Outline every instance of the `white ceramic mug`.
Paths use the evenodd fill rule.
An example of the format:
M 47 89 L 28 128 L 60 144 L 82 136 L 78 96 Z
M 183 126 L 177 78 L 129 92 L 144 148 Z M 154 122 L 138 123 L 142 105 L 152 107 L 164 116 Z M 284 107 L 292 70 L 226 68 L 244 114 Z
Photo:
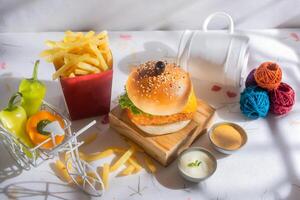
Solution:
M 202 80 L 219 83 L 227 86 L 240 87 L 245 78 L 244 72 L 247 66 L 249 53 L 248 52 L 248 46 L 249 38 L 246 36 L 234 33 L 234 24 L 231 16 L 223 12 L 217 12 L 207 17 L 203 25 L 203 31 L 185 31 L 181 38 L 180 44 L 178 50 L 177 63 L 190 73 L 192 77 Z M 229 24 L 228 32 L 224 32 L 208 31 L 207 28 L 210 21 L 217 16 L 223 16 L 228 20 Z

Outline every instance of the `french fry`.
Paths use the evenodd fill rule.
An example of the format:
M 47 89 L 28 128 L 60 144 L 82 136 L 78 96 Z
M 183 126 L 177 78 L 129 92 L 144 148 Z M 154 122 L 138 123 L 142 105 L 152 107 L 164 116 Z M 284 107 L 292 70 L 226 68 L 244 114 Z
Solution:
M 84 161 L 88 162 L 87 159 L 88 161 L 87 155 L 81 152 L 79 152 L 79 155 L 80 159 L 84 160 Z
M 108 68 L 108 66 L 104 59 L 103 55 L 101 53 L 95 44 L 91 44 L 90 42 L 90 48 L 92 49 L 99 60 L 100 62 L 99 67 L 104 71 L 106 71 Z
M 95 172 L 89 171 L 88 173 L 87 171 L 87 176 L 89 176 L 93 178 L 97 179 L 97 174 L 96 176 Z
M 68 63 L 66 64 L 65 64 L 55 72 L 52 76 L 53 79 L 56 79 L 61 75 L 67 70 L 71 67 L 72 67 L 73 63 Z
M 83 178 L 80 176 L 76 176 L 75 178 L 76 182 L 80 185 L 83 185 Z
M 135 173 L 139 172 L 142 168 L 142 167 L 138 162 L 135 156 L 133 155 L 132 157 L 128 159 L 128 163 L 134 166 L 135 168 Z
M 83 62 L 79 62 L 77 65 L 79 69 L 80 69 L 91 72 L 96 73 L 100 72 L 100 70 L 98 68 L 91 65 L 87 63 Z
M 91 134 L 85 138 L 84 139 L 84 145 L 86 145 L 92 143 L 97 137 L 97 133 L 95 132 Z
M 84 34 L 82 32 L 78 32 L 66 31 L 64 35 L 63 42 L 67 43 L 70 42 L 68 43 L 73 42 L 80 41 L 80 39 L 84 38 Z M 59 43 L 58 41 L 57 43 Z
M 106 39 L 104 39 L 99 42 L 98 42 L 97 46 L 98 44 L 98 48 L 101 52 L 102 53 L 105 55 L 106 54 L 109 52 L 110 52 L 109 44 L 108 39 L 107 37 Z
M 108 35 L 107 31 L 103 31 L 101 32 L 96 36 L 98 39 L 102 39 L 107 38 L 107 34 Z
M 56 79 L 60 77 L 71 77 L 85 75 L 92 73 L 99 73 L 102 71 L 108 70 L 112 65 L 112 57 L 111 52 L 109 46 L 108 36 L 106 31 L 96 34 L 95 32 L 91 31 L 85 34 L 81 32 L 75 33 L 70 31 L 66 31 L 62 41 L 52 41 L 50 40 L 46 41 L 46 45 L 50 48 L 40 53 L 40 56 L 45 58 L 49 62 L 53 62 L 54 65 L 57 71 L 52 75 L 52 79 Z
M 112 55 L 110 50 L 108 50 L 105 55 L 106 55 L 106 61 L 108 65 L 108 66 L 112 66 L 113 63 L 111 62 L 113 62 Z
M 143 169 L 142 165 L 138 161 L 136 157 L 136 151 L 143 152 L 137 145 L 129 141 L 127 141 L 131 148 L 127 149 L 119 147 L 110 147 L 103 151 L 90 154 L 85 154 L 79 151 L 79 155 L 81 159 L 87 162 L 91 162 L 105 158 L 114 154 L 121 155 L 114 163 L 110 165 L 107 163 L 103 164 L 101 168 L 102 170 L 98 172 L 101 176 L 105 189 L 108 189 L 109 185 L 109 177 L 111 172 L 118 170 L 120 166 L 125 165 L 126 167 L 117 175 L 122 176 L 126 176 L 131 175 L 137 173 Z M 87 172 L 86 177 L 84 177 L 88 180 L 99 190 L 103 189 L 100 183 L 95 180 L 99 177 L 93 172 Z M 156 173 L 156 167 L 152 161 L 147 155 L 143 155 L 147 169 L 151 173 Z M 78 184 L 84 184 L 85 179 L 79 176 L 75 178 Z M 68 180 L 68 174 L 62 164 L 61 168 L 65 170 L 66 174 L 60 175 L 60 177 L 64 177 L 64 179 Z M 95 133 L 91 137 L 93 142 Z M 67 160 L 67 153 L 65 156 Z M 86 139 L 90 141 L 90 138 Z M 70 176 L 69 179 L 70 181 Z
M 146 156 L 144 157 L 146 165 L 149 171 L 154 174 L 156 171 L 156 167 L 152 161 L 148 156 Z
M 101 175 L 103 183 L 105 188 L 108 189 L 109 183 L 109 177 L 110 173 L 115 171 L 119 169 L 120 166 L 125 165 L 126 165 L 126 168 L 122 170 L 119 174 L 121 176 L 126 176 L 137 173 L 143 168 L 139 163 L 136 157 L 135 152 L 138 151 L 143 152 L 140 148 L 133 143 L 129 142 L 130 148 L 126 149 L 118 147 L 110 147 L 104 151 L 90 154 L 85 154 L 81 152 L 79 152 L 79 154 L 80 158 L 88 162 L 90 162 L 105 158 L 114 154 L 120 154 L 121 156 L 111 165 L 110 165 L 106 163 L 100 168 L 102 168 Z M 156 170 L 156 168 L 152 161 L 147 157 L 145 157 L 145 162 L 149 171 L 153 174 Z M 88 179 L 93 184 L 97 184 L 97 182 L 93 181 L 93 180 L 97 178 L 95 174 L 91 174 L 87 173 Z M 78 183 L 83 183 L 84 179 L 77 177 L 76 179 Z M 101 184 L 98 183 L 98 184 L 97 188 L 101 189 Z
M 93 184 L 95 183 L 95 179 L 98 179 L 96 174 L 93 172 L 89 171 L 88 173 L 87 171 L 86 178 L 86 179 L 92 183 Z M 75 179 L 76 181 L 79 185 L 83 185 L 84 184 L 84 180 L 85 180 L 83 177 L 78 175 Z
M 90 31 L 83 37 L 88 38 L 90 38 L 94 36 L 95 34 L 95 32 L 94 31 Z
M 105 158 L 114 154 L 120 154 L 126 152 L 126 150 L 122 148 L 118 147 L 110 147 L 105 150 L 105 151 L 93 153 L 91 154 L 85 154 L 81 152 L 80 153 L 80 157 L 87 162 L 91 162 L 101 159 Z
M 85 75 L 89 74 L 89 71 L 87 71 L 79 69 L 75 69 L 75 75 Z
M 78 175 L 78 176 L 75 177 L 76 182 L 80 185 L 83 185 L 84 181 L 86 179 L 92 183 L 93 184 L 96 182 L 94 181 L 98 179 L 98 178 L 95 172 L 89 171 L 86 173 L 85 179 L 83 177 Z
M 98 59 L 93 57 L 88 54 L 87 53 L 87 57 L 84 59 L 82 60 L 85 62 L 95 66 L 98 66 L 100 63 Z
M 114 154 L 123 154 L 127 151 L 125 149 L 118 147 L 110 147 L 104 151 L 90 154 L 85 154 L 81 152 L 80 153 L 80 157 L 87 162 L 91 162 L 105 158 Z M 138 162 L 135 156 L 133 154 L 127 161 L 128 163 L 134 166 L 136 171 L 140 171 L 142 168 L 142 167 Z
M 85 154 L 81 154 L 82 158 L 86 161 L 88 162 L 92 162 L 100 159 L 105 158 L 115 153 L 114 152 L 112 149 L 108 149 L 102 152 L 95 153 L 87 155 Z
M 72 72 L 69 76 L 70 78 L 75 77 L 75 74 L 73 73 Z
M 128 165 L 130 166 L 126 166 L 128 167 L 124 169 L 120 174 L 120 176 L 126 176 L 132 174 L 134 172 L 135 168 L 133 165 Z
M 94 184 L 95 182 L 95 178 L 97 181 L 98 178 L 96 174 L 94 173 L 96 172 L 89 171 L 89 173 L 88 171 L 86 175 L 88 180 Z
M 49 40 L 44 43 L 49 47 L 54 48 L 56 47 L 56 42 L 55 41 L 51 41 Z
M 77 47 L 84 46 L 84 45 L 89 43 L 89 39 L 87 38 L 83 38 L 83 37 L 78 40 L 73 41 L 75 42 L 67 42 L 69 43 L 61 42 L 57 42 L 56 45 L 58 47 L 69 51 L 72 50 Z
M 59 48 L 51 48 L 53 49 L 48 49 L 41 52 L 40 55 L 42 57 L 52 56 L 60 52 L 61 52 Z
M 109 176 L 110 168 L 109 164 L 105 163 L 103 166 L 102 173 L 102 178 L 105 189 L 108 189 L 109 185 Z
M 135 151 L 133 147 L 132 147 L 126 151 L 114 164 L 110 167 L 110 172 L 116 171 L 119 167 L 125 163 L 132 155 L 134 152 Z
M 76 77 L 75 71 L 74 70 L 76 66 L 72 65 L 74 66 L 72 66 L 67 70 L 63 73 L 64 77 L 67 77 L 71 75 L 73 73 Z
M 59 177 L 63 180 L 68 183 L 70 183 L 72 180 L 67 171 L 66 167 L 63 163 L 62 161 L 58 160 L 57 159 L 55 163 L 55 167 L 57 171 L 58 172 L 56 172 L 58 176 Z
M 78 32 L 76 33 L 69 30 L 65 32 L 64 40 L 62 40 L 66 42 L 75 41 L 79 39 L 83 36 L 83 33 L 82 32 Z
M 124 153 L 126 152 L 126 149 L 125 148 L 115 147 L 110 147 L 110 150 L 111 148 L 114 152 L 115 153 L 119 153 L 117 154 Z
M 60 53 L 58 53 L 54 55 L 52 59 L 53 59 L 52 61 L 56 69 L 58 69 L 64 65 L 65 64 L 64 62 L 64 58 L 62 54 Z

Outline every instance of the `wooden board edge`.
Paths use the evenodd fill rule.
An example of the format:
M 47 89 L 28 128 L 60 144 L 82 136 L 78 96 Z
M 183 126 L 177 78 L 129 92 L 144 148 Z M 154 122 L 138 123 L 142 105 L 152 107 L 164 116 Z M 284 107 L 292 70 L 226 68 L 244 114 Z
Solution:
M 194 131 L 189 138 L 186 138 L 177 149 L 178 150 L 173 150 L 176 151 L 176 155 L 172 154 L 174 155 L 170 156 L 168 160 L 167 161 L 167 165 L 171 163 L 174 159 L 173 156 L 177 157 L 181 152 L 190 147 L 192 143 L 194 143 L 197 139 L 198 138 L 205 134 L 208 130 L 211 125 L 216 114 L 214 109 L 210 117 L 208 118 L 207 119 L 203 126 L 196 126 Z
M 202 111 L 198 110 L 198 112 L 208 117 L 205 121 L 202 126 L 197 126 L 190 132 L 194 132 L 191 134 L 185 139 L 180 143 L 178 147 L 174 148 L 174 150 L 170 151 L 163 155 L 161 154 L 162 152 L 158 150 L 156 153 L 151 152 L 147 151 L 148 155 L 152 157 L 164 166 L 168 166 L 172 161 L 174 161 L 178 154 L 179 154 L 184 150 L 190 146 L 195 140 L 207 132 L 208 127 L 210 126 L 215 116 L 215 113 L 216 109 L 204 101 L 200 99 L 197 99 L 198 103 L 206 105 L 202 107 L 205 111 L 206 109 L 208 111 L 204 113 Z M 130 125 L 121 120 L 113 114 L 112 115 L 112 111 L 117 107 L 113 108 L 109 114 L 110 123 L 117 121 L 128 129 L 132 132 L 136 132 Z M 138 145 L 139 147 L 139 141 L 133 136 L 134 134 L 125 135 L 125 134 L 120 131 L 116 128 L 117 124 L 116 123 L 114 127 L 110 125 L 111 128 L 115 130 L 121 135 L 128 138 Z M 151 148 L 147 148 L 152 150 L 153 152 L 153 147 L 157 147 L 153 143 Z M 194 120 L 195 123 L 199 123 L 198 122 Z M 207 116 L 207 113 L 209 113 L 209 116 Z M 163 159 L 160 158 L 165 158 Z
M 113 115 L 114 114 L 109 113 L 109 117 L 110 123 L 113 123 L 114 123 L 115 126 L 113 126 L 110 124 L 110 127 L 116 131 L 121 135 L 124 137 L 127 137 L 139 146 L 139 141 L 135 138 L 137 137 L 133 137 L 133 134 L 125 135 L 120 131 L 116 128 L 116 124 L 114 122 L 114 121 L 118 120 L 119 122 L 120 123 L 127 128 L 127 129 L 133 131 L 131 132 L 135 132 L 135 130 L 133 129 L 127 124 Z M 167 162 L 166 156 L 168 155 L 162 153 L 162 151 L 155 151 L 155 150 L 152 152 L 146 152 L 152 157 L 156 160 L 163 165 L 166 166 Z M 151 142 L 150 142 L 146 145 L 151 145 L 152 147 L 147 149 L 155 149 L 155 144 L 154 144 Z M 166 159 L 161 159 L 161 158 L 165 158 Z

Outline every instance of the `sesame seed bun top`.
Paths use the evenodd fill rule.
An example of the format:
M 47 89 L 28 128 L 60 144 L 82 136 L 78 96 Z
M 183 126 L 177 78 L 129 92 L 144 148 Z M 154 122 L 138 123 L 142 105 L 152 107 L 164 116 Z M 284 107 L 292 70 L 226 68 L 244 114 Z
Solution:
M 178 113 L 182 111 L 188 100 L 189 95 L 192 91 L 192 84 L 188 73 L 181 68 L 177 66 L 173 63 L 169 63 L 160 61 L 149 61 L 145 63 L 140 65 L 131 72 L 129 76 L 126 84 L 126 88 L 128 96 L 135 106 L 146 113 L 154 115 L 170 115 Z

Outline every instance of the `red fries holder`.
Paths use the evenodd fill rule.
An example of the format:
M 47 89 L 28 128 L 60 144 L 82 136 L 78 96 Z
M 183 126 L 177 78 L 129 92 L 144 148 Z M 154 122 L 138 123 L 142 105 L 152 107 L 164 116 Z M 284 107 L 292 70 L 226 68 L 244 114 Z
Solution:
M 60 81 L 65 101 L 71 120 L 76 120 L 91 117 L 107 114 L 110 110 L 110 103 L 111 95 L 112 81 L 113 69 L 99 73 L 81 76 L 72 77 L 68 78 L 60 78 Z

